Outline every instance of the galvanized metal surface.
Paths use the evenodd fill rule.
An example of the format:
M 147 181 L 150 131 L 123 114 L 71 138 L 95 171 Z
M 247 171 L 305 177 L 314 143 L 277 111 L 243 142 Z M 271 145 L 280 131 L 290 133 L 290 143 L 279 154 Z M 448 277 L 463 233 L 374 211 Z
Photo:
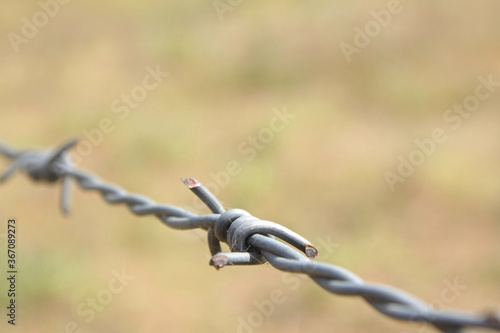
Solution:
M 191 229 L 200 228 L 208 231 L 208 244 L 213 257 L 209 263 L 218 269 L 228 265 L 253 265 L 268 262 L 278 270 L 295 273 L 306 274 L 321 287 L 334 294 L 343 295 L 360 296 L 379 312 L 395 319 L 410 321 L 427 322 L 442 332 L 459 332 L 468 327 L 479 327 L 500 331 L 500 321 L 497 313 L 479 314 L 447 310 L 438 310 L 414 296 L 390 286 L 365 282 L 355 274 L 343 268 L 330 264 L 312 261 L 319 252 L 308 240 L 285 227 L 276 223 L 261 220 L 240 209 L 225 210 L 221 203 L 199 182 L 192 178 L 182 178 L 185 185 L 214 213 L 201 216 L 175 206 L 159 204 L 144 196 L 130 193 L 115 185 L 105 183 L 94 175 L 71 166 L 67 153 L 78 142 L 73 138 L 56 149 L 19 151 L 0 143 L 0 154 L 13 160 L 0 178 L 4 182 L 17 170 L 23 171 L 35 181 L 55 182 L 62 181 L 61 208 L 64 214 L 69 213 L 70 191 L 71 180 L 75 181 L 82 189 L 98 191 L 106 201 L 112 204 L 125 204 L 134 215 L 154 215 L 168 226 L 177 229 Z M 220 242 L 226 242 L 232 252 L 228 253 L 221 252 Z M 284 242 L 277 241 L 276 237 Z

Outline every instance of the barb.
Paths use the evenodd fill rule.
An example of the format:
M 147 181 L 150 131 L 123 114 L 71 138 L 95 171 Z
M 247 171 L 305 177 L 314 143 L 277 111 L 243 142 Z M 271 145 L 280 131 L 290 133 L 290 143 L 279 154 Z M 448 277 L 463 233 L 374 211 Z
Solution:
M 13 160 L 0 178 L 2 182 L 11 177 L 16 170 L 23 171 L 34 180 L 52 183 L 62 181 L 61 207 L 64 214 L 69 211 L 69 198 L 70 180 L 74 181 L 84 190 L 98 191 L 109 204 L 125 204 L 133 214 L 140 216 L 153 215 L 168 226 L 177 229 L 192 229 L 199 228 L 207 230 L 209 247 L 212 254 L 210 264 L 219 269 L 228 265 L 253 265 L 268 262 L 278 270 L 295 273 L 307 274 L 310 278 L 327 291 L 340 295 L 360 296 L 380 313 L 399 320 L 427 322 L 442 332 L 459 332 L 466 327 L 479 327 L 500 331 L 500 316 L 496 313 L 477 314 L 447 310 L 437 310 L 421 300 L 405 292 L 389 286 L 365 282 L 355 274 L 343 268 L 330 264 L 312 261 L 318 254 L 318 250 L 308 240 L 283 226 L 273 222 L 263 221 L 240 209 L 225 210 L 221 203 L 199 182 L 192 178 L 181 178 L 185 185 L 211 210 L 212 214 L 198 215 L 178 207 L 164 204 L 158 204 L 145 196 L 129 193 L 116 185 L 104 183 L 96 176 L 71 166 L 68 156 L 68 150 L 76 144 L 76 140 L 72 138 L 56 149 L 42 150 L 18 151 L 0 143 L 0 154 Z M 220 242 L 226 242 L 232 252 L 221 252 Z

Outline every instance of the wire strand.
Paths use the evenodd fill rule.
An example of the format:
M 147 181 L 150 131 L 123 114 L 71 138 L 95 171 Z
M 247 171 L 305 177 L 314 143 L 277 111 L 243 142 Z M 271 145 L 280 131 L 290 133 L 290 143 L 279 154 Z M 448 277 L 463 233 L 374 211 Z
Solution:
M 213 213 L 201 216 L 176 206 L 159 204 L 145 196 L 129 193 L 117 185 L 105 183 L 95 175 L 72 166 L 67 155 L 70 148 L 74 146 L 77 140 L 71 139 L 55 149 L 19 151 L 0 143 L 0 154 L 13 160 L 0 178 L 4 182 L 17 170 L 23 171 L 35 181 L 44 181 L 52 183 L 62 182 L 61 207 L 64 214 L 69 211 L 70 179 L 83 189 L 98 192 L 107 203 L 126 205 L 132 213 L 138 216 L 153 215 L 166 225 L 175 229 L 193 229 L 200 228 L 207 231 L 209 248 L 212 253 L 211 265 L 218 269 L 230 265 L 256 265 L 268 262 L 275 268 L 281 271 L 307 275 L 321 287 L 331 293 L 340 295 L 359 296 L 379 312 L 394 319 L 429 323 L 442 332 L 459 332 L 468 327 L 479 327 L 500 331 L 500 319 L 497 313 L 481 314 L 436 309 L 414 296 L 390 286 L 365 282 L 358 276 L 344 268 L 327 263 L 312 261 L 319 253 L 311 242 L 287 228 L 274 222 L 260 220 L 244 210 L 238 209 L 225 210 L 222 204 L 199 182 L 192 178 L 182 178 L 184 183 Z M 220 242 L 225 242 L 231 250 L 228 254 L 221 251 Z

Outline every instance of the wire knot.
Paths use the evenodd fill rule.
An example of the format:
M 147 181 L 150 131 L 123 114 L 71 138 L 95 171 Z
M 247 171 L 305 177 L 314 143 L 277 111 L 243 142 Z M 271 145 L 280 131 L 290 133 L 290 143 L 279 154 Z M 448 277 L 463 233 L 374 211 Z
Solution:
M 13 159 L 12 163 L 4 172 L 0 178 L 1 182 L 6 180 L 18 169 L 26 172 L 33 180 L 38 181 L 55 182 L 59 180 L 63 175 L 62 167 L 70 165 L 66 152 L 77 143 L 77 139 L 72 139 L 57 148 L 43 151 L 29 151 L 21 152 L 12 157 Z
M 310 258 L 315 258 L 318 253 L 317 249 L 306 239 L 285 227 L 279 224 L 273 222 L 261 220 L 242 209 L 231 209 L 221 214 L 217 220 L 214 228 L 216 237 L 219 241 L 226 242 L 232 252 L 230 253 L 218 253 L 212 257 L 210 264 L 218 268 L 220 268 L 228 264 L 239 265 L 245 265 L 262 264 L 268 261 L 260 252 L 259 249 L 249 244 L 248 239 L 257 233 L 274 239 L 275 236 L 304 252 Z
M 10 156 L 13 160 L 0 177 L 0 181 L 6 181 L 17 170 L 21 170 L 27 173 L 29 177 L 35 181 L 43 181 L 51 183 L 57 182 L 61 179 L 63 180 L 62 209 L 65 214 L 69 211 L 68 206 L 69 184 L 65 176 L 65 169 L 71 166 L 67 153 L 69 149 L 73 147 L 77 143 L 77 139 L 70 139 L 59 147 L 43 151 L 26 151 L 17 153 Z
M 233 223 L 243 217 L 255 219 L 251 214 L 244 210 L 240 209 L 231 209 L 222 213 L 217 220 L 214 227 L 216 237 L 219 241 L 223 242 L 227 242 L 231 248 L 231 243 L 228 239 L 229 230 Z M 234 232 L 234 226 L 233 228 L 233 234 Z
M 268 221 L 263 221 L 253 216 L 245 210 L 239 209 L 231 209 L 226 211 L 217 198 L 205 187 L 197 180 L 193 178 L 181 178 L 185 185 L 214 213 L 219 215 L 213 227 L 208 228 L 208 243 L 212 257 L 209 263 L 218 269 L 223 267 L 228 264 L 237 265 L 252 265 L 265 263 L 268 260 L 262 255 L 257 247 L 249 245 L 248 241 L 253 235 L 258 234 L 272 238 L 277 237 L 300 250 L 312 259 L 317 256 L 318 251 L 308 240 L 285 227 L 279 224 Z M 226 242 L 232 252 L 226 253 L 221 252 L 220 242 Z

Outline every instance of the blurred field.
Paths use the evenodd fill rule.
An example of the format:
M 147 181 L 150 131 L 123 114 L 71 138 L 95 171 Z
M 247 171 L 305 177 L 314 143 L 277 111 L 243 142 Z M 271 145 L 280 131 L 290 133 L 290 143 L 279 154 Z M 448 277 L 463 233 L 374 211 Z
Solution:
M 446 281 L 457 280 L 468 288 L 446 307 L 480 311 L 500 306 L 500 241 L 500 172 L 500 91 L 495 92 L 455 131 L 447 132 L 449 138 L 405 181 L 391 191 L 383 175 L 398 168 L 398 155 L 408 156 L 415 148 L 414 140 L 427 138 L 436 127 L 448 127 L 442 118 L 446 110 L 473 93 L 480 75 L 500 80 L 499 3 L 495 1 L 473 2 L 402 2 L 402 10 L 348 65 L 339 47 L 342 42 L 353 43 L 354 30 L 372 20 L 371 11 L 387 8 L 387 1 L 311 2 L 282 1 L 262 2 L 243 1 L 221 21 L 210 1 L 170 1 L 141 3 L 126 1 L 70 1 L 15 54 L 7 37 L 10 32 L 21 33 L 22 17 L 30 18 L 41 9 L 37 2 L 5 3 L 1 13 L 0 78 L 0 139 L 19 148 L 50 147 L 98 127 L 102 118 L 109 118 L 115 126 L 79 165 L 104 179 L 162 202 L 193 209 L 193 197 L 178 178 L 193 177 L 207 183 L 233 159 L 243 168 L 218 195 L 227 207 L 241 207 L 261 218 L 284 224 L 313 241 L 329 239 L 339 245 L 333 252 L 323 251 L 318 258 L 351 270 L 366 280 L 394 285 L 431 302 L 441 297 Z M 396 322 L 382 316 L 359 299 L 329 295 L 307 279 L 294 291 L 281 273 L 269 267 L 229 267 L 217 272 L 207 264 L 209 255 L 204 233 L 170 230 L 151 217 L 136 218 L 123 207 L 108 206 L 96 194 L 75 190 L 71 215 L 66 219 L 58 211 L 59 188 L 31 182 L 19 173 L 0 187 L 2 231 L 8 216 L 19 220 L 19 287 L 18 332 L 64 332 L 66 323 L 74 321 L 82 332 L 238 332 L 239 318 L 245 321 L 274 290 L 282 291 L 286 300 L 252 332 L 433 332 L 432 328 Z M 148 67 L 159 67 L 170 75 L 122 120 L 112 109 L 112 102 L 141 83 Z M 248 163 L 238 149 L 240 144 L 269 125 L 274 110 L 285 108 L 297 117 Z M 78 306 L 107 286 L 115 269 L 136 276 L 89 324 L 77 312 Z M 12 332 L 2 311 L 1 332 Z M 7 301 L 3 278 L 0 295 L 1 308 Z M 4 255 L 0 267 L 5 272 Z

